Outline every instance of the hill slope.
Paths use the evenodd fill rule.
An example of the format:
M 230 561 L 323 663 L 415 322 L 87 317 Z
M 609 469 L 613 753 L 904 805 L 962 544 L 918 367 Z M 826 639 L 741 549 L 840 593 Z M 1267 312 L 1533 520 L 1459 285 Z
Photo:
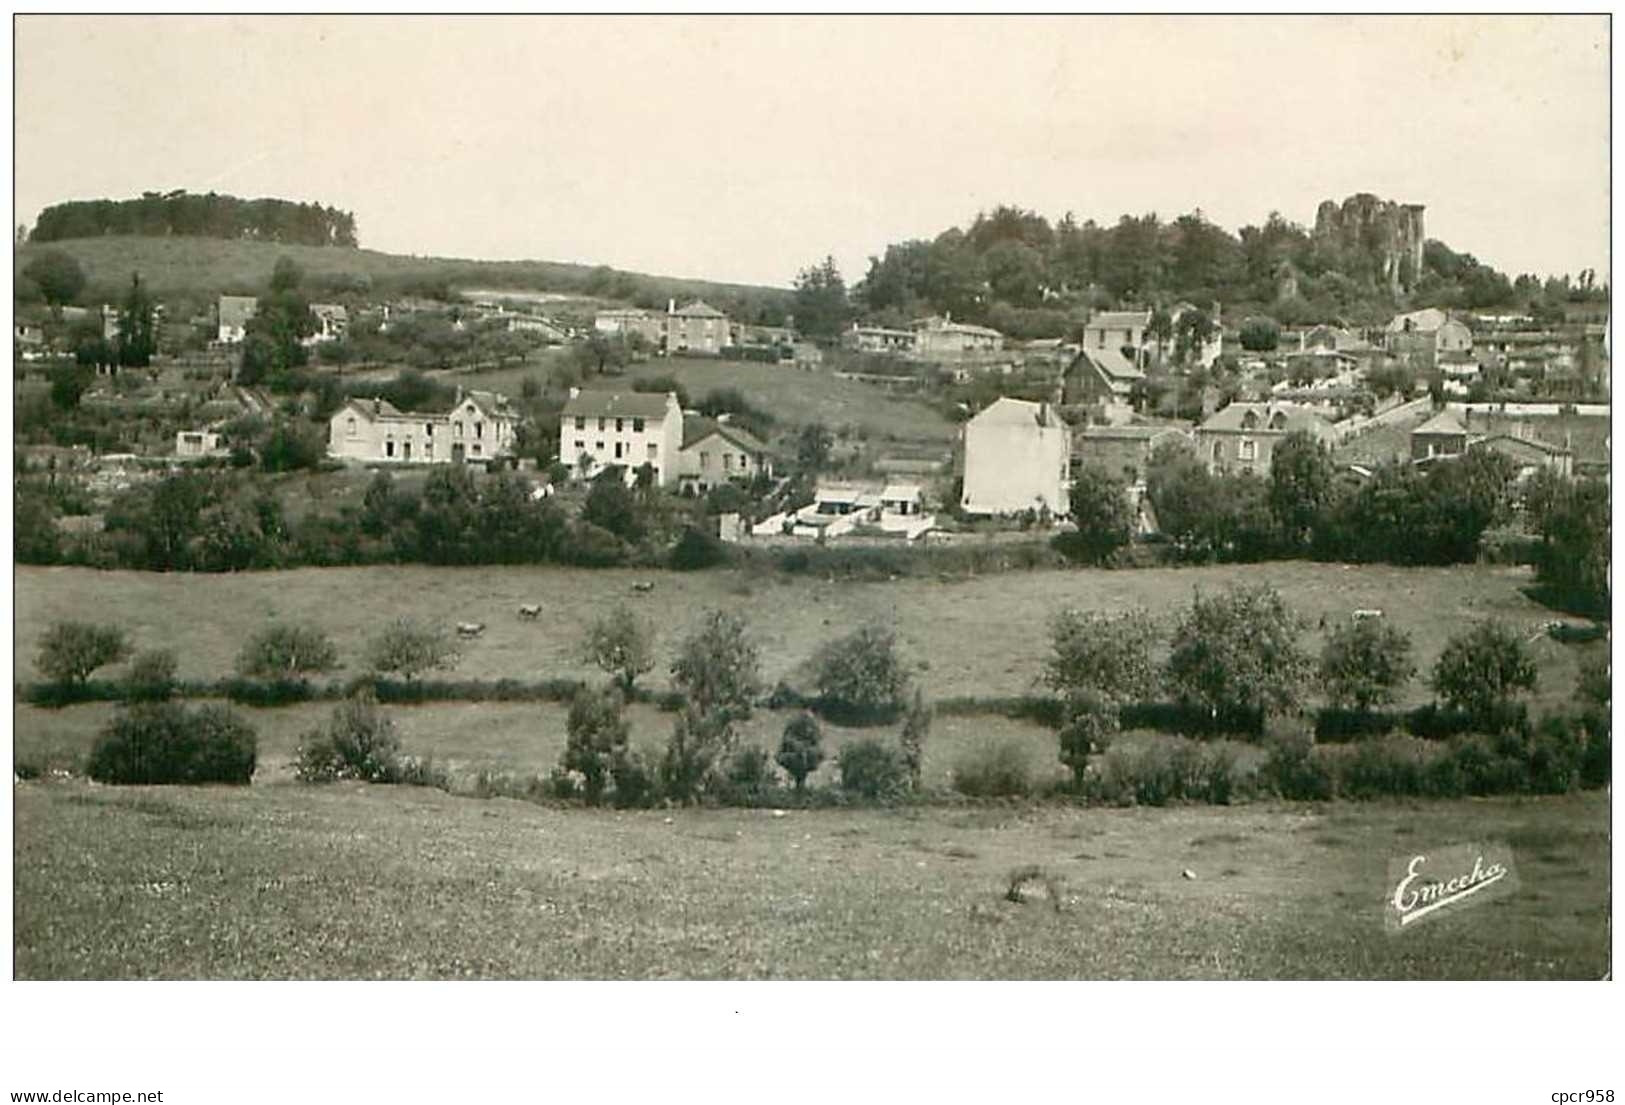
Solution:
M 548 261 L 493 261 L 396 255 L 373 250 L 299 245 L 201 237 L 108 236 L 26 244 L 14 252 L 14 267 L 18 272 L 43 250 L 59 250 L 73 256 L 85 270 L 89 282 L 81 298 L 87 302 L 111 301 L 121 294 L 132 272 L 138 272 L 156 296 L 209 298 L 222 293 L 255 293 L 265 288 L 277 259 L 287 256 L 301 266 L 314 287 L 351 287 L 385 293 L 436 288 L 510 288 L 604 296 L 663 306 L 667 298 L 704 298 L 721 308 L 753 319 L 762 307 L 786 309 L 791 294 L 785 289 L 625 273 L 603 267 Z

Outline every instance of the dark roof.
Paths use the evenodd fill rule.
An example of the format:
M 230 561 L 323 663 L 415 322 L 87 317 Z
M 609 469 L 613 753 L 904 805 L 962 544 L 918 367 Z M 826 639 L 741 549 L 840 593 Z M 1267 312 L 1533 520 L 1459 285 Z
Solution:
M 767 449 L 766 445 L 742 427 L 728 423 L 720 423 L 710 418 L 700 417 L 685 417 L 682 448 L 686 449 L 715 434 L 719 435 L 749 453 L 764 453 Z
M 562 412 L 566 416 L 663 418 L 667 412 L 668 394 L 646 393 L 626 393 L 592 390 L 584 390 L 566 402 Z
M 1240 431 L 1244 429 L 1244 419 L 1249 412 L 1256 415 L 1258 424 L 1249 432 L 1267 432 L 1271 430 L 1271 422 L 1278 413 L 1285 416 L 1284 429 L 1275 432 L 1290 432 L 1304 430 L 1318 436 L 1331 430 L 1330 423 L 1317 413 L 1301 406 L 1283 403 L 1260 403 L 1234 402 L 1214 414 L 1201 425 L 1200 429 L 1206 431 Z

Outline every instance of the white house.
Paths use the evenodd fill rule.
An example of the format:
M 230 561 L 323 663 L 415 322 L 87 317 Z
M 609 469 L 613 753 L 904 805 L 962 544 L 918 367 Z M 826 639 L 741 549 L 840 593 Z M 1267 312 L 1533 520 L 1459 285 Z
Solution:
M 303 344 L 308 346 L 340 339 L 346 333 L 348 322 L 348 313 L 346 307 L 339 304 L 311 303 L 310 310 L 316 322 L 316 328 L 312 334 L 303 339 Z
M 646 463 L 654 470 L 657 486 L 666 487 L 676 480 L 683 439 L 683 413 L 674 393 L 658 394 L 573 390 L 561 414 L 559 461 L 570 468 L 577 479 L 589 477 L 604 466 L 621 465 L 631 474 Z
M 222 343 L 235 344 L 244 341 L 246 323 L 257 313 L 257 301 L 255 297 L 222 295 L 218 300 L 217 317 L 218 341 Z
M 1003 397 L 968 421 L 964 428 L 964 476 L 961 506 L 965 513 L 991 515 L 1017 513 L 1030 509 L 1045 509 L 1060 515 L 1068 510 L 1068 476 L 1071 430 L 1050 405 Z
M 449 463 L 478 462 L 513 454 L 519 415 L 505 397 L 488 391 L 459 392 L 455 406 L 447 413 L 403 412 L 383 399 L 349 399 L 330 419 L 328 455 L 336 458 L 378 463 Z
M 763 473 L 771 475 L 772 463 L 766 445 L 741 427 L 704 418 L 690 418 L 684 424 L 684 443 L 679 453 L 678 474 L 680 485 L 703 492 L 728 481 L 748 481 Z
M 199 430 L 195 431 L 180 431 L 176 433 L 175 453 L 177 457 L 193 458 L 220 455 L 225 452 L 220 433 L 210 430 Z

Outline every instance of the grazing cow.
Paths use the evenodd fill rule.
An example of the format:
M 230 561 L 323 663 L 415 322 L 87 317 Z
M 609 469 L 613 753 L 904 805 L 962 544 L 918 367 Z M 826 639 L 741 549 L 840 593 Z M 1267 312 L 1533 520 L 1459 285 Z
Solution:
M 1356 621 L 1383 617 L 1383 612 L 1379 609 L 1358 609 L 1353 612 L 1353 617 Z
M 483 623 L 474 622 L 470 623 L 457 623 L 456 629 L 458 636 L 466 639 L 478 637 L 483 633 L 485 627 Z
M 648 593 L 653 591 L 654 587 L 654 583 L 650 581 L 641 581 L 633 583 L 633 591 L 640 593 Z
M 524 619 L 534 620 L 538 618 L 541 612 L 541 608 L 540 604 L 521 604 L 518 609 L 518 616 Z

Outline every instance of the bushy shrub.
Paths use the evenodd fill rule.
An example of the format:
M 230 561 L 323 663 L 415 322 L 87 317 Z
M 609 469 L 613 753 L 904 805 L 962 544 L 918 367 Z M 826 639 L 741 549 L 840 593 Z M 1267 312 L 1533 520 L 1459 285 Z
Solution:
M 160 702 L 133 706 L 118 713 L 102 731 L 90 755 L 86 773 L 99 782 L 114 784 L 193 784 L 214 782 L 244 784 L 250 783 L 257 760 L 257 738 L 254 729 L 226 707 L 210 705 L 192 711 L 176 703 Z
M 760 803 L 765 796 L 778 782 L 777 771 L 767 750 L 755 745 L 748 745 L 737 750 L 727 763 L 725 774 L 727 799 L 732 804 L 753 805 Z
M 1273 743 L 1259 771 L 1261 784 L 1275 795 L 1291 800 L 1328 800 L 1335 796 L 1335 776 L 1324 760 L 1316 754 L 1312 742 L 1306 737 L 1292 737 Z
M 1415 739 L 1389 738 L 1362 742 L 1340 763 L 1337 775 L 1337 790 L 1344 797 L 1360 800 L 1396 796 L 1418 796 L 1427 793 L 1429 760 Z
M 961 755 L 952 767 L 952 785 L 960 793 L 974 797 L 1025 796 L 1031 794 L 1033 788 L 1030 750 L 1017 739 L 985 741 Z
M 176 685 L 177 657 L 171 649 L 157 649 L 143 652 L 137 655 L 132 662 L 125 681 L 127 694 L 133 701 L 161 701 L 169 699 L 173 695 Z
M 784 728 L 776 758 L 777 763 L 790 775 L 798 792 L 804 789 L 806 777 L 818 769 L 825 756 L 822 745 L 822 732 L 817 719 L 809 713 L 802 712 L 788 722 Z
M 326 725 L 306 733 L 301 739 L 295 764 L 295 775 L 305 782 L 328 782 L 343 779 L 352 779 L 375 783 L 392 783 L 400 780 L 402 766 L 399 741 L 394 724 L 379 708 L 371 693 L 362 692 L 337 706 Z
M 727 559 L 726 549 L 718 539 L 693 527 L 684 530 L 669 554 L 669 566 L 675 570 L 682 571 L 704 570 L 725 563 Z
M 1581 781 L 1581 770 L 1587 738 L 1578 722 L 1564 715 L 1551 715 L 1542 719 L 1528 744 L 1528 785 L 1535 793 L 1558 794 L 1572 790 Z
M 868 799 L 883 799 L 897 796 L 906 789 L 908 778 L 906 769 L 896 751 L 882 741 L 872 738 L 861 738 L 844 744 L 836 758 L 841 788 Z
M 902 706 L 908 679 L 897 651 L 894 630 L 877 624 L 862 626 L 847 636 L 823 645 L 813 657 L 814 681 L 820 696 L 819 710 L 826 716 L 854 722 L 883 722 L 893 720 Z
M 1327 707 L 1316 714 L 1314 735 L 1316 744 L 1329 744 L 1384 736 L 1391 733 L 1400 726 L 1404 716 L 1389 712 Z
M 324 631 L 314 626 L 273 624 L 259 631 L 246 643 L 237 660 L 237 673 L 245 678 L 279 682 L 299 681 L 309 675 L 329 671 L 337 666 L 337 652 L 331 640 Z
M 1114 747 L 1105 757 L 1093 784 L 1095 796 L 1115 803 L 1160 806 L 1172 801 L 1200 801 L 1224 804 L 1229 802 L 1236 788 L 1234 755 L 1227 747 L 1208 748 L 1184 737 L 1162 737 L 1132 746 Z
M 659 796 L 658 778 L 655 771 L 642 753 L 636 749 L 629 749 L 613 762 L 611 772 L 614 788 L 611 801 L 617 806 L 624 808 L 639 808 L 651 805 Z
M 1463 794 L 1477 796 L 1518 793 L 1526 789 L 1528 778 L 1528 765 L 1521 738 L 1476 734 L 1453 739 L 1448 755 L 1455 765 L 1455 774 Z

